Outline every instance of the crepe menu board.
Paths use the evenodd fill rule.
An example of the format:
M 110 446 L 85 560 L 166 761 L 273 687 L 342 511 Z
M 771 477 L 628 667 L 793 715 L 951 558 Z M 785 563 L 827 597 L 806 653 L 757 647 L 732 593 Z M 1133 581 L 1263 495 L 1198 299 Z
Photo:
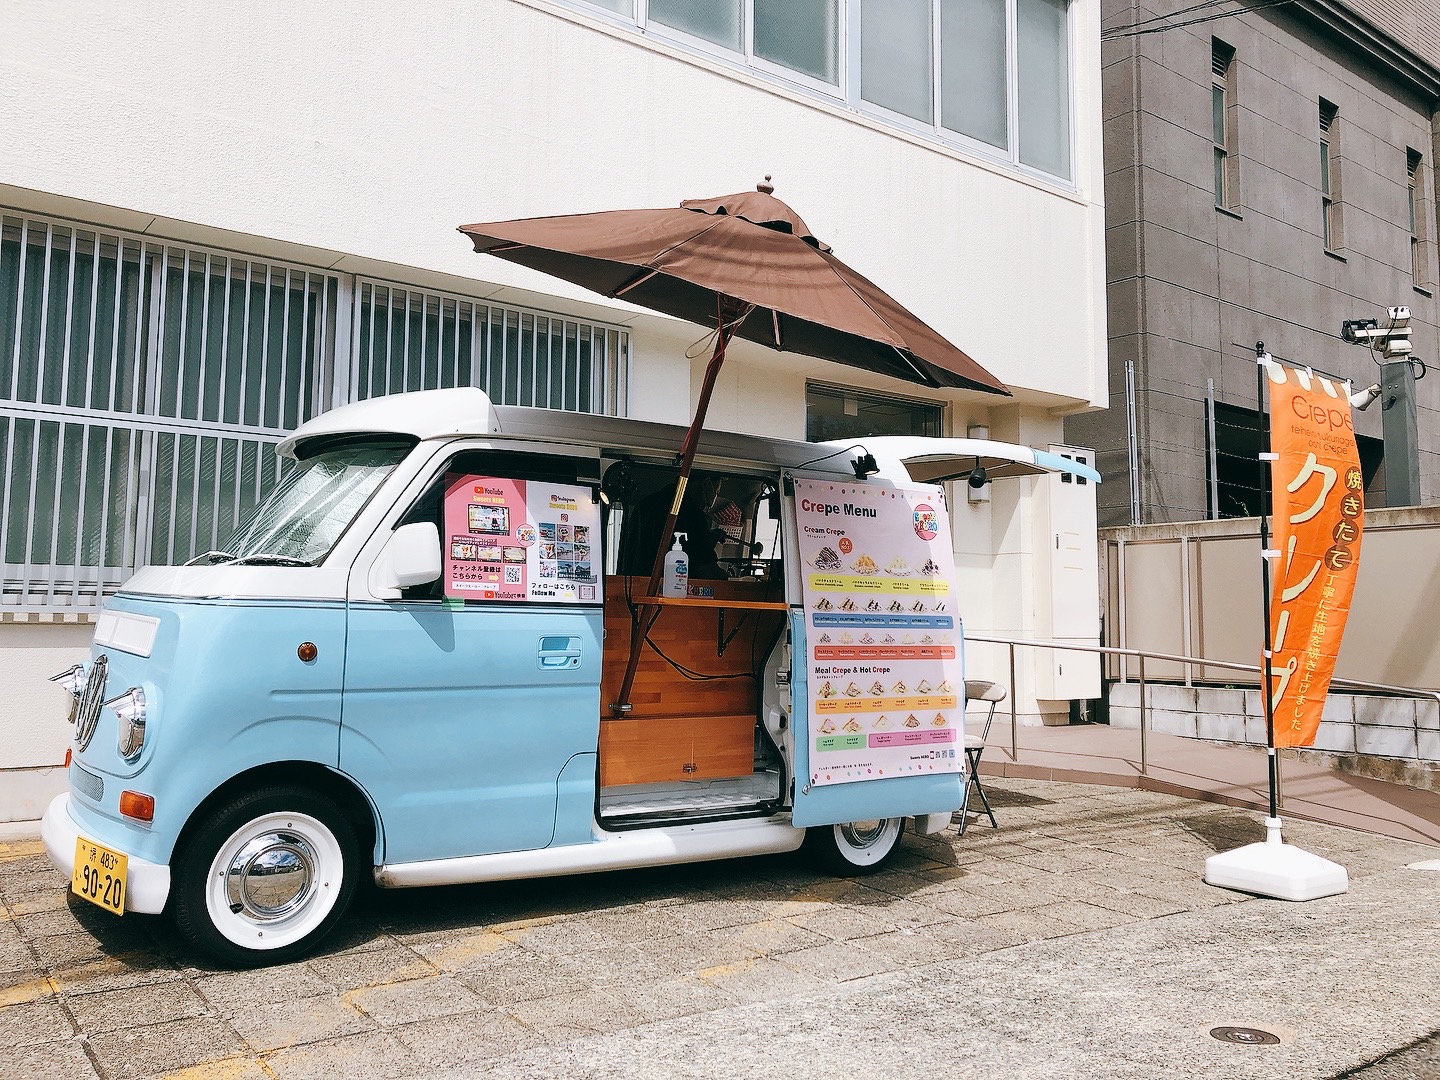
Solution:
M 955 611 L 953 547 L 940 488 L 904 488 L 881 482 L 851 484 L 795 480 L 795 500 L 807 625 L 806 639 L 809 694 L 810 786 L 818 786 L 929 773 L 963 773 L 963 674 L 960 623 Z
M 456 474 L 448 479 L 444 504 L 444 579 L 446 597 L 479 600 L 598 603 L 600 510 L 588 486 Z

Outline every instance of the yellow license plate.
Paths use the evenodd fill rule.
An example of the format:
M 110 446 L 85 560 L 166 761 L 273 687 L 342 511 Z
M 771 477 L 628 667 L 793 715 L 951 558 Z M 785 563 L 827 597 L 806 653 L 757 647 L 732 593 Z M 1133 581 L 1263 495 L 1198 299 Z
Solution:
M 71 892 L 117 915 L 123 915 L 128 864 L 128 856 L 80 836 L 77 840 Z

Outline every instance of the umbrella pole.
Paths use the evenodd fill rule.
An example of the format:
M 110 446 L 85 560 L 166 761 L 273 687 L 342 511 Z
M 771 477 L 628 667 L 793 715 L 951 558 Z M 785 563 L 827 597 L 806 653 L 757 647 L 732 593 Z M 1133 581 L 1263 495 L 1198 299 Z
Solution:
M 729 343 L 739 325 L 739 319 L 726 323 L 722 312 L 718 317 L 716 343 L 705 373 L 694 417 L 682 445 L 676 489 L 672 504 L 657 543 L 656 554 L 651 576 L 639 603 L 642 609 L 634 624 L 625 674 L 617 700 L 610 705 L 610 711 L 619 717 L 631 712 L 630 697 L 642 649 L 649 632 L 660 613 L 660 606 L 644 602 L 658 596 L 664 571 L 664 560 L 678 519 L 713 389 Z

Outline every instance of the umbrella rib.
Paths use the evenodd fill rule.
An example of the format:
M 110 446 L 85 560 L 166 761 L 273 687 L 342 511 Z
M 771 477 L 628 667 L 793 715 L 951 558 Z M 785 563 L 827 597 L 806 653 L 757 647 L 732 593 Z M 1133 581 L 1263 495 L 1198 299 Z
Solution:
M 837 280 L 841 282 L 872 315 L 891 332 L 898 334 L 896 328 L 889 323 L 882 314 L 878 312 L 858 290 L 837 271 L 829 259 L 823 259 L 824 253 L 821 253 L 825 266 Z M 929 383 L 935 381 L 931 376 L 912 361 L 906 351 L 890 343 L 886 343 L 897 352 L 909 367 L 919 376 L 922 383 Z
M 667 255 L 676 249 L 692 242 L 720 225 L 722 218 L 710 215 L 711 219 L 707 224 L 705 228 L 698 230 L 682 240 L 678 241 L 657 253 L 649 263 L 643 264 L 652 267 Z M 658 273 L 666 273 L 665 271 L 656 268 Z M 674 276 L 667 273 L 665 276 Z
M 648 269 L 634 276 L 617 289 L 609 294 L 611 298 L 620 298 L 627 292 L 643 284 L 661 273 L 658 269 Z
M 620 299 L 626 293 L 644 284 L 656 276 L 675 277 L 655 265 L 671 252 L 684 245 L 692 242 L 718 225 L 720 221 L 716 220 L 709 223 L 706 228 L 699 230 L 683 239 L 656 253 L 649 262 L 637 264 L 643 268 L 641 272 L 628 280 L 616 290 L 607 294 L 611 298 Z

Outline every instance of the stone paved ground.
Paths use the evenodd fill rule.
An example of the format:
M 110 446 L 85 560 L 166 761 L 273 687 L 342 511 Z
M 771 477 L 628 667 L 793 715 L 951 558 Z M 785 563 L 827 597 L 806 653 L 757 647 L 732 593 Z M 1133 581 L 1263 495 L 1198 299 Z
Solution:
M 1199 878 L 1206 855 L 1262 838 L 1255 815 L 1146 792 L 1008 779 L 991 783 L 1002 827 L 908 839 L 894 867 L 865 880 L 820 877 L 794 856 L 524 883 L 368 894 L 321 956 L 282 967 L 235 974 L 197 965 L 160 918 L 112 918 L 68 897 L 33 841 L 0 846 L 0 1077 L 97 1077 L 520 1076 L 930 1076 L 982 1070 L 994 1076 L 1329 1076 L 1363 1069 L 1392 1051 L 1432 1046 L 1440 1015 L 1440 875 L 1404 869 L 1436 850 L 1322 825 L 1288 823 L 1286 839 L 1348 866 L 1350 894 L 1296 906 L 1206 887 Z M 1228 1047 L 1205 1034 L 1218 1024 L 1260 1025 L 1282 1036 L 1279 1047 Z

